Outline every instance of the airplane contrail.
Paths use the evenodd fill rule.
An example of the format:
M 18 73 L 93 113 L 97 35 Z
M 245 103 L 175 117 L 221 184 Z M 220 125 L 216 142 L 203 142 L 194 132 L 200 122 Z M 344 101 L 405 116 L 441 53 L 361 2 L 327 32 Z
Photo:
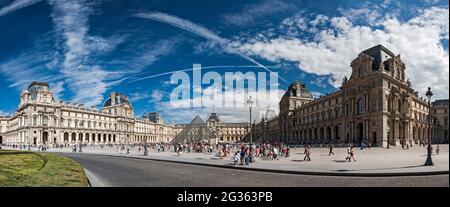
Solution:
M 182 19 L 176 16 L 160 12 L 152 12 L 148 13 L 139 13 L 135 15 L 136 17 L 153 20 L 167 24 L 192 33 L 211 41 L 214 41 L 220 44 L 224 49 L 227 52 L 235 54 L 249 61 L 271 73 L 275 73 L 270 69 L 258 62 L 252 58 L 238 51 L 234 48 L 230 47 L 231 43 L 228 39 L 221 37 L 212 31 L 200 25 L 194 23 L 188 20 Z M 287 83 L 289 82 L 281 77 L 278 78 Z
M 3 16 L 4 16 L 10 13 L 28 6 L 39 3 L 40 2 L 44 0 L 17 0 L 6 6 L 1 9 L 0 10 L 0 17 Z
M 166 75 L 172 74 L 178 72 L 184 72 L 196 70 L 193 68 L 185 68 L 187 69 L 182 69 L 173 71 L 156 74 L 144 77 L 129 81 L 128 83 L 131 83 L 147 79 L 149 79 Z M 260 66 L 248 65 L 237 65 L 239 66 L 233 65 L 226 65 L 222 66 L 207 66 L 203 67 L 202 65 L 201 69 L 208 69 L 227 68 L 233 68 L 231 67 L 238 68 L 260 68 Z M 139 75 L 144 73 L 140 73 L 140 74 L 125 78 L 123 80 L 138 76 Z

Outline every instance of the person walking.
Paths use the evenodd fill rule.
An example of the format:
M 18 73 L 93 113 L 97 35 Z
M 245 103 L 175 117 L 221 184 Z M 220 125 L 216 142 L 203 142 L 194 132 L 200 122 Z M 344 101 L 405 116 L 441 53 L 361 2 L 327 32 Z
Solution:
M 278 148 L 275 146 L 273 149 L 273 158 L 274 160 L 278 160 Z
M 290 149 L 288 145 L 286 152 L 286 157 L 289 157 L 290 155 Z
M 306 154 L 304 160 L 306 160 L 311 161 L 311 157 L 310 159 L 311 153 L 311 147 L 308 145 L 306 152 Z
M 181 145 L 179 145 L 178 148 L 178 156 L 181 157 L 183 149 Z
M 237 164 L 240 160 L 240 153 L 239 152 L 235 152 L 234 161 L 234 165 L 238 165 Z
M 347 154 L 346 161 L 350 161 L 350 150 L 351 152 L 350 146 L 347 146 Z
M 224 155 L 224 150 L 221 148 L 219 152 L 220 158 L 221 159 L 223 159 Z
M 439 151 L 440 151 L 439 147 L 439 143 L 436 148 L 436 154 L 439 155 Z
M 244 158 L 245 165 L 249 165 L 249 161 L 250 163 L 249 158 L 250 160 L 249 155 L 249 149 L 247 149 L 245 153 Z
M 243 165 L 245 156 L 245 150 L 243 146 L 240 151 L 240 164 Z
M 350 163 L 352 158 L 353 159 L 355 163 L 356 161 L 355 157 L 354 159 L 354 154 L 353 145 L 350 149 L 350 154 L 349 161 Z
M 331 154 L 334 155 L 333 149 L 333 145 L 331 143 L 329 146 L 329 156 L 331 156 Z

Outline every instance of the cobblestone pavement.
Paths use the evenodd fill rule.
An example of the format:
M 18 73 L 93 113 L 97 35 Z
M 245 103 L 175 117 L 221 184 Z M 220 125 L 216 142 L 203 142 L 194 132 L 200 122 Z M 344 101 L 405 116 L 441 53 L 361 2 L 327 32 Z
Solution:
M 299 148 L 291 149 L 291 156 L 286 158 L 283 157 L 278 160 L 267 160 L 263 158 L 256 158 L 256 161 L 248 166 L 243 166 L 237 165 L 236 168 L 258 169 L 293 172 L 327 173 L 334 174 L 384 174 L 397 173 L 444 172 L 449 172 L 449 145 L 440 145 L 440 155 L 433 154 L 432 158 L 435 166 L 423 166 L 426 159 L 426 147 L 413 147 L 408 150 L 404 150 L 400 147 L 382 148 L 367 148 L 363 150 L 355 149 L 355 154 L 356 162 L 347 162 L 345 159 L 347 155 L 346 148 L 333 148 L 335 155 L 328 156 L 328 148 L 313 148 L 311 157 L 312 161 L 304 161 L 303 149 Z M 142 148 L 139 152 L 138 147 L 130 147 L 130 154 L 120 151 L 115 147 L 103 147 L 84 147 L 82 154 L 95 154 L 153 159 L 168 161 L 225 166 L 233 166 L 232 156 L 225 157 L 222 161 L 216 154 L 198 153 L 184 153 L 179 158 L 174 151 L 158 152 L 154 149 L 149 150 L 148 156 L 144 156 Z M 71 152 L 71 148 L 55 149 L 50 148 L 48 152 Z M 432 149 L 436 149 L 435 145 Z

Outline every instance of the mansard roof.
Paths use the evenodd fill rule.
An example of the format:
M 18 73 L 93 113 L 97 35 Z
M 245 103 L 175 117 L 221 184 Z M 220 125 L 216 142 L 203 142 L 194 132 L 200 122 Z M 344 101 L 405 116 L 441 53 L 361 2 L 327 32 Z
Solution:
M 29 90 L 32 86 L 37 85 L 42 86 L 49 87 L 49 84 L 45 82 L 33 81 L 28 87 Z
M 444 99 L 442 100 L 437 100 L 433 102 L 432 101 L 432 105 L 433 107 L 440 106 L 444 106 L 448 107 L 449 105 L 449 99 Z
M 207 122 L 214 121 L 212 120 L 219 122 L 220 120 L 218 117 L 217 113 L 212 113 L 210 114 L 209 115 L 209 116 L 207 120 Z
M 395 57 L 395 54 L 381 44 L 379 44 L 375 46 L 365 50 L 361 53 L 364 53 L 370 56 L 374 59 L 376 63 L 381 63 L 390 58 Z M 383 53 L 384 53 L 390 56 L 387 57 L 383 57 Z
M 106 107 L 108 107 L 114 105 L 126 104 L 132 107 L 132 105 L 131 103 L 125 95 L 119 93 L 113 92 L 109 98 L 105 101 L 103 106 Z M 114 101 L 113 103 L 113 99 L 114 97 Z

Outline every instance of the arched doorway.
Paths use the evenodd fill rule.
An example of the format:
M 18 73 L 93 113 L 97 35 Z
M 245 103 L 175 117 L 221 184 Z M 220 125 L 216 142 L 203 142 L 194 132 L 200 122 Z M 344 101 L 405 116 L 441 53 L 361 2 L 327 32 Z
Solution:
M 64 139 L 63 137 L 64 142 L 68 142 L 69 140 L 69 135 L 66 131 L 64 134 Z
M 0 136 L 0 145 L 4 144 L 3 143 L 3 138 L 4 137 Z
M 312 129 L 309 129 L 308 142 L 309 144 L 310 142 L 311 141 L 313 136 Z
M 361 144 L 363 140 L 363 123 L 358 123 L 356 129 L 356 138 L 359 144 Z
M 76 133 L 72 133 L 71 138 L 71 142 L 75 142 L 76 140 Z
M 47 145 L 48 141 L 48 132 L 43 132 L 42 137 L 42 141 L 43 145 Z
M 372 145 L 375 146 L 377 145 L 377 133 L 376 132 L 372 132 Z
M 320 135 L 319 134 L 320 138 L 320 142 L 323 142 L 324 138 L 324 129 L 322 126 L 319 131 Z
M 326 137 L 329 142 L 331 141 L 331 128 L 328 126 L 326 129 Z
M 318 129 L 316 128 L 314 128 L 314 133 L 313 131 L 314 135 L 313 133 L 313 139 L 314 141 L 318 139 Z
M 339 127 L 338 126 L 334 126 L 334 131 L 335 139 L 338 140 L 340 139 L 339 134 Z

